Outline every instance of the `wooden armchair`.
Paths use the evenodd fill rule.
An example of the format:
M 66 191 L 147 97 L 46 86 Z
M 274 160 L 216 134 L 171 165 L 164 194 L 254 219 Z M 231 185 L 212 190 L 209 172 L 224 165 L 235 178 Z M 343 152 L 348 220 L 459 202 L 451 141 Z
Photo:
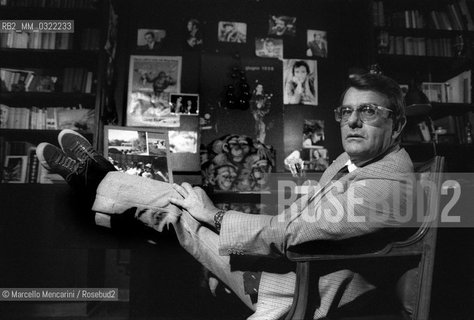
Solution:
M 430 308 L 430 299 L 436 242 L 437 228 L 439 216 L 439 200 L 442 172 L 444 168 L 444 158 L 437 156 L 430 161 L 419 166 L 416 170 L 425 181 L 432 182 L 431 187 L 424 190 L 424 199 L 426 211 L 426 217 L 434 217 L 434 219 L 425 219 L 420 227 L 414 230 L 400 229 L 401 233 L 394 233 L 395 236 L 383 242 L 377 233 L 354 239 L 336 241 L 332 244 L 317 242 L 305 244 L 291 248 L 286 255 L 288 259 L 297 263 L 295 297 L 292 306 L 285 320 L 304 319 L 312 319 L 320 299 L 318 288 L 314 285 L 321 276 L 343 269 L 348 269 L 357 272 L 368 265 L 381 264 L 388 261 L 388 266 L 403 264 L 406 260 L 406 264 L 391 283 L 390 287 L 397 290 L 398 300 L 395 315 L 383 315 L 362 316 L 357 313 L 356 317 L 350 318 L 347 313 L 342 314 L 336 310 L 328 315 L 329 319 L 397 319 L 428 320 Z M 377 305 L 372 303 L 371 309 Z

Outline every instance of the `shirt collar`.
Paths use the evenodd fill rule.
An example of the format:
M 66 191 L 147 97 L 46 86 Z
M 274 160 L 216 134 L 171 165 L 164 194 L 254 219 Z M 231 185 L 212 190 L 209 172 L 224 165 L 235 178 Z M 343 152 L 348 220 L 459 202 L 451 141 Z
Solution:
M 350 159 L 345 163 L 345 167 L 346 166 L 348 167 L 348 171 L 351 172 L 357 169 L 358 168 Z

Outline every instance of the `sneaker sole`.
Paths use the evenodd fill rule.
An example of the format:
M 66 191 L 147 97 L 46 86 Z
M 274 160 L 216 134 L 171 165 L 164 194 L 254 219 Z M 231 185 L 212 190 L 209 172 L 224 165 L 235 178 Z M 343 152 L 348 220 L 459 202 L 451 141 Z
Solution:
M 51 168 L 48 164 L 43 155 L 44 151 L 44 148 L 49 145 L 52 145 L 44 142 L 37 145 L 36 149 L 36 153 L 37 157 L 40 162 L 42 166 L 48 170 L 51 170 Z

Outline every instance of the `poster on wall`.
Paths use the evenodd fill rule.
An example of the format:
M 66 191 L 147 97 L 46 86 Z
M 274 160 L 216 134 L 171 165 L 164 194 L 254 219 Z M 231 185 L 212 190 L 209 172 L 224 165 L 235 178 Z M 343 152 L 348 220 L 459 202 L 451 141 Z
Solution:
M 318 105 L 317 69 L 317 60 L 312 60 L 284 59 L 283 62 L 283 104 L 293 104 Z
M 247 24 L 245 23 L 238 22 L 220 21 L 218 24 L 218 41 L 221 42 L 244 43 L 246 43 L 247 29 Z
M 114 126 L 105 126 L 104 143 L 104 154 L 113 164 L 117 170 L 129 174 L 166 182 L 173 182 L 172 172 L 170 168 L 169 145 L 168 134 L 166 130 L 154 129 L 152 128 L 148 129 Z
M 137 29 L 137 51 L 157 51 L 162 48 L 163 42 L 166 36 L 166 30 L 156 29 Z
M 127 113 L 126 126 L 142 126 L 179 127 L 179 115 L 171 113 L 170 102 L 170 93 L 179 93 L 180 89 L 182 60 L 180 56 L 149 56 L 131 55 L 130 60 L 128 89 L 127 108 Z
M 306 55 L 309 57 L 327 57 L 328 51 L 327 46 L 327 42 L 326 31 L 316 30 L 307 30 L 307 48 Z

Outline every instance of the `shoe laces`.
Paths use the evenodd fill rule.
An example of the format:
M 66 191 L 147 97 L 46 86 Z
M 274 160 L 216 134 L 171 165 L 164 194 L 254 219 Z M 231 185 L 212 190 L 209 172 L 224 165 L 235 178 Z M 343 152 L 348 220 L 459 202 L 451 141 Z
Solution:
M 94 155 L 95 151 L 94 150 L 91 146 L 87 147 L 85 147 L 81 144 L 76 142 L 74 146 L 71 149 L 71 150 L 79 159 L 80 157 L 79 161 L 85 161 L 89 158 L 94 160 Z
M 57 161 L 57 164 L 62 167 L 63 167 L 72 172 L 78 171 L 77 170 L 79 166 L 79 163 L 75 160 L 71 158 L 61 155 Z
M 72 175 L 80 175 L 85 172 L 87 175 L 87 171 L 88 165 L 87 161 L 77 161 L 69 157 L 62 155 L 61 155 L 57 161 L 57 164 L 62 167 L 67 169 L 70 173 L 69 172 L 68 177 Z

